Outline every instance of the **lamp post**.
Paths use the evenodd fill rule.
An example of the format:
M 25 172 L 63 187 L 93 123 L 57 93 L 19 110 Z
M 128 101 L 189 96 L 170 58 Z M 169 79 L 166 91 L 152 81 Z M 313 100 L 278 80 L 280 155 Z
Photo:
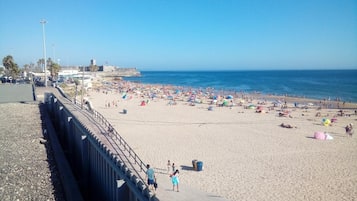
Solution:
M 82 70 L 82 78 L 81 93 L 81 109 L 83 109 L 83 103 L 84 89 L 84 68 L 85 68 L 83 65 Z
M 44 57 L 44 70 L 45 76 L 45 80 L 44 83 L 46 88 L 47 86 L 47 71 L 46 52 L 45 36 L 45 25 L 47 22 L 47 21 L 43 19 L 39 22 L 42 24 L 43 34 L 43 49 L 44 53 L 43 51 Z

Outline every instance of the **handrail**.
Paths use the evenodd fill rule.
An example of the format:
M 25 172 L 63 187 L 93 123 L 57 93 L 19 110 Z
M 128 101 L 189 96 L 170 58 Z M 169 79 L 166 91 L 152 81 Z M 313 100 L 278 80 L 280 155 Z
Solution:
M 145 172 L 146 166 L 146 165 L 139 157 L 135 152 L 129 145 L 112 126 L 108 120 L 101 114 L 98 112 L 94 110 L 93 111 L 93 116 L 95 117 L 103 123 L 108 129 L 108 132 L 110 129 L 111 133 L 114 133 L 114 137 L 119 140 L 119 141 L 129 153 L 129 156 L 133 157 L 135 162 L 139 165 L 140 169 Z
M 123 154 L 125 152 L 123 151 L 128 151 L 129 155 L 129 157 L 133 158 L 134 162 L 138 165 L 140 169 L 139 171 L 146 172 L 146 165 L 129 145 L 120 135 L 113 127 L 107 119 L 101 114 L 97 111 L 93 109 L 86 114 L 91 114 L 92 118 L 93 116 L 95 121 L 96 118 L 96 122 L 102 124 L 109 131 L 115 135 L 112 135 L 108 135 L 112 138 L 115 143 L 116 146 L 120 149 Z M 84 105 L 81 105 L 80 101 L 74 101 L 74 99 L 71 99 L 70 96 L 63 91 L 62 88 L 57 86 L 62 96 L 64 97 L 78 107 L 80 108 Z M 148 184 L 146 183 L 144 178 L 142 176 L 136 169 L 135 171 L 139 179 L 142 181 L 146 188 L 148 188 Z M 120 144 L 117 144 L 116 139 L 120 142 Z M 122 145 L 124 149 L 121 148 Z M 114 139 L 113 138 L 113 136 L 116 138 Z
M 100 113 L 93 109 L 88 113 L 90 114 L 96 119 L 98 123 L 102 124 L 107 129 L 108 133 L 112 133 L 115 135 L 109 135 L 114 141 L 115 143 L 115 139 L 118 140 L 120 144 L 125 149 L 123 149 L 116 143 L 117 146 L 123 154 L 125 150 L 129 153 L 129 157 L 133 159 L 135 163 L 139 166 L 140 170 L 138 171 L 146 172 L 146 165 L 135 152 L 119 133 L 115 130 L 108 120 Z M 134 171 L 137 172 L 137 175 L 145 185 L 147 188 L 148 186 L 141 174 L 136 170 Z M 73 103 L 78 107 L 82 106 L 80 105 L 82 104 L 77 101 L 75 102 L 69 99 L 72 103 Z M 113 138 L 114 136 L 115 138 L 114 140 Z

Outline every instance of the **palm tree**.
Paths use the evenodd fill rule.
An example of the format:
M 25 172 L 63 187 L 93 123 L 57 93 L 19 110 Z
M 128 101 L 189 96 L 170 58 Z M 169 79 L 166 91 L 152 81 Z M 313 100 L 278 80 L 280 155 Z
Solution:
M 8 74 L 12 76 L 12 77 L 16 77 L 19 73 L 19 69 L 17 64 L 14 61 L 13 57 L 10 55 L 9 55 L 3 58 L 3 64 L 6 70 L 7 70 L 6 74 Z
M 37 66 L 38 64 L 39 68 L 40 66 L 43 72 L 44 66 L 44 59 L 42 58 L 41 60 L 40 58 L 37 62 Z
M 56 78 L 58 74 L 59 70 L 60 72 L 60 67 L 57 63 L 53 62 L 52 63 L 49 67 L 50 67 L 51 76 Z

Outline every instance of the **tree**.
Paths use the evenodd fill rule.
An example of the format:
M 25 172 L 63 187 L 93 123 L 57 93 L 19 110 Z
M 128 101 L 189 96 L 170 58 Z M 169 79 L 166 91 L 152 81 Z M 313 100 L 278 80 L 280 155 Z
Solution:
M 46 63 L 48 68 L 50 66 L 54 63 L 51 58 L 48 58 Z
M 51 74 L 52 77 L 57 77 L 58 75 L 59 70 L 60 72 L 60 66 L 56 63 L 54 62 L 53 61 L 49 67 Z
M 24 64 L 23 67 L 25 70 L 26 71 L 28 71 L 30 69 L 30 65 L 28 64 Z
M 43 59 L 39 59 L 37 62 L 38 68 L 39 66 L 42 70 L 40 71 L 43 71 L 44 67 L 44 59 L 42 58 Z
M 3 64 L 6 70 L 7 70 L 7 74 L 13 77 L 14 78 L 15 76 L 16 78 L 19 73 L 20 72 L 18 66 L 14 61 L 13 57 L 10 55 L 9 55 L 3 58 Z

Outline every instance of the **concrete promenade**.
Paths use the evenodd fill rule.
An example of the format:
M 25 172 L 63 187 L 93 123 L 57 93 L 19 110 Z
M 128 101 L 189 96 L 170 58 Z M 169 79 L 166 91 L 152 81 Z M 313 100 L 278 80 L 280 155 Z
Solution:
M 32 88 L 32 85 L 28 84 L 11 84 L 8 83 L 4 84 L 0 84 L 0 103 L 6 103 L 13 102 L 11 103 L 18 102 L 30 102 L 34 101 L 34 96 Z

